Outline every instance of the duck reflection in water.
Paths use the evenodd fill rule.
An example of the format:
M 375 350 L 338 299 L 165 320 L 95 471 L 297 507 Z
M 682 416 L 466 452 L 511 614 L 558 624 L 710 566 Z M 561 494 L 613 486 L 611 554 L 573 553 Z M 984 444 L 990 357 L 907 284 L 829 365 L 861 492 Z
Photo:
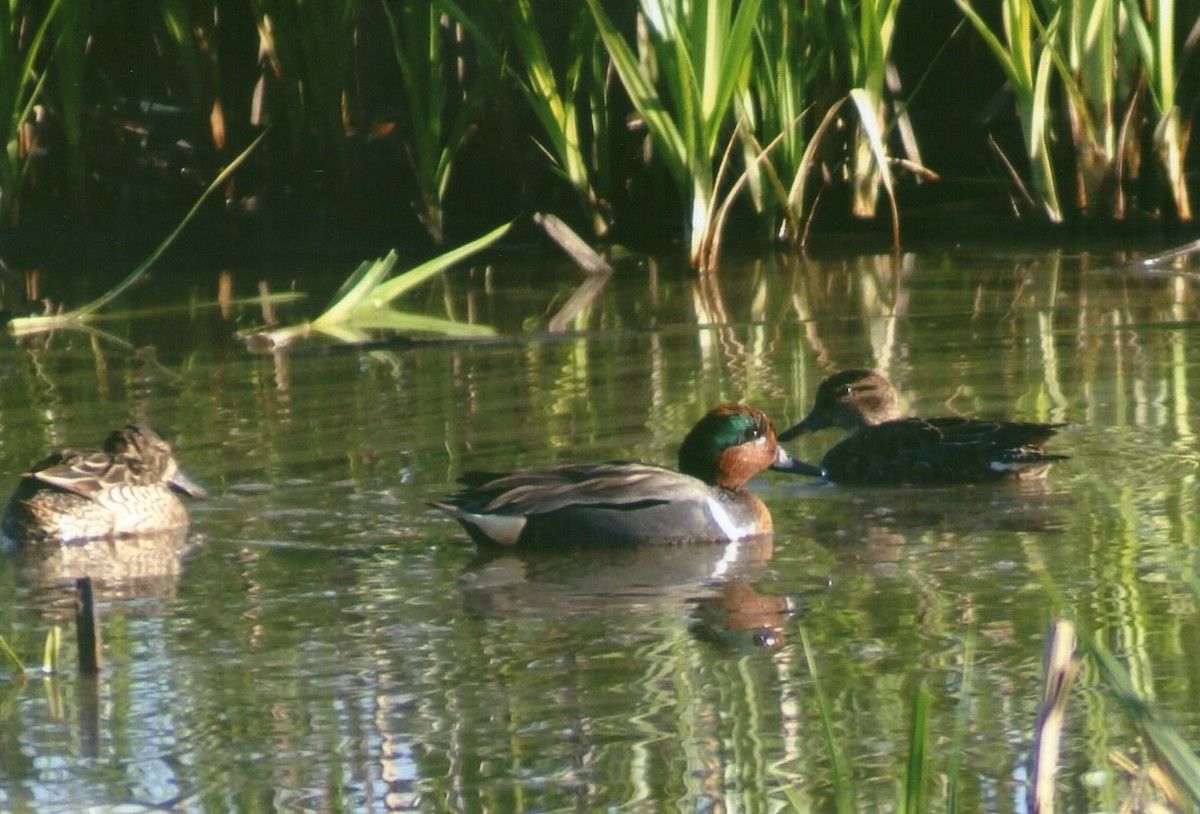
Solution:
M 768 535 L 736 542 L 699 544 L 688 546 L 635 546 L 600 548 L 520 549 L 482 548 L 460 577 L 467 613 L 477 618 L 506 617 L 515 615 L 562 616 L 580 613 L 624 611 L 686 613 L 696 596 L 719 592 L 724 584 L 751 579 L 773 555 L 773 539 Z
M 801 612 L 802 603 L 799 597 L 763 592 L 746 580 L 734 580 L 721 584 L 718 595 L 695 597 L 692 601 L 693 609 L 690 630 L 695 637 L 729 652 L 745 652 L 760 648 L 777 649 L 787 645 L 786 627 L 789 620 Z

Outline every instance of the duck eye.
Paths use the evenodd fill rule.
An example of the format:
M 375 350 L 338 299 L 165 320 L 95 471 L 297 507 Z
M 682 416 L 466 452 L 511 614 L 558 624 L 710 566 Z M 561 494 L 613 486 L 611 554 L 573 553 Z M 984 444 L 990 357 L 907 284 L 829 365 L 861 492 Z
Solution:
M 757 440 L 763 436 L 763 432 L 761 428 L 757 426 L 753 426 L 748 428 L 747 428 L 744 434 L 744 440 L 747 442 L 752 442 Z
M 854 388 L 849 385 L 844 385 L 839 392 L 839 398 L 847 398 L 854 394 Z

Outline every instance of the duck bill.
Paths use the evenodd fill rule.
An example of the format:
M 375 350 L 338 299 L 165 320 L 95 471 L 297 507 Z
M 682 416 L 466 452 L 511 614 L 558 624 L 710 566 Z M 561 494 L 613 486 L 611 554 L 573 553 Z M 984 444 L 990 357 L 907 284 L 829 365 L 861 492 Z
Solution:
M 821 467 L 800 461 L 794 458 L 781 447 L 777 447 L 775 461 L 769 466 L 772 470 L 821 478 L 825 478 L 825 472 Z
M 168 482 L 170 487 L 175 491 L 192 498 L 202 500 L 207 499 L 209 495 L 206 490 L 193 481 L 180 470 L 176 470 L 170 478 Z
M 817 413 L 815 406 L 802 421 L 783 431 L 778 436 L 778 441 L 789 441 L 803 434 L 817 431 L 821 429 L 825 428 L 826 424 Z

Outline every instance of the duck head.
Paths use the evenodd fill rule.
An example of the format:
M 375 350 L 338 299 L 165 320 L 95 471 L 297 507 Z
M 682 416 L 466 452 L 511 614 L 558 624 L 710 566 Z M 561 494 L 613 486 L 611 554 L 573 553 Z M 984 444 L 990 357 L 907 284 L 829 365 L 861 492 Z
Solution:
M 849 432 L 868 426 L 873 426 L 899 417 L 899 401 L 896 391 L 887 378 L 877 371 L 868 369 L 848 369 L 829 376 L 819 385 L 813 407 L 805 418 L 779 435 L 780 442 L 790 440 L 802 434 L 830 427 L 839 427 Z
M 759 410 L 740 403 L 725 403 L 714 408 L 695 425 L 684 439 L 679 452 L 679 471 L 712 485 L 730 489 L 741 489 L 753 477 L 765 469 L 774 468 L 791 471 L 793 460 L 777 443 L 776 431 L 770 419 Z
M 157 432 L 143 425 L 128 425 L 110 433 L 104 442 L 103 449 L 126 467 L 137 478 L 144 478 L 150 482 L 163 481 L 174 491 L 196 499 L 207 499 L 207 492 L 192 480 L 180 469 L 170 446 Z

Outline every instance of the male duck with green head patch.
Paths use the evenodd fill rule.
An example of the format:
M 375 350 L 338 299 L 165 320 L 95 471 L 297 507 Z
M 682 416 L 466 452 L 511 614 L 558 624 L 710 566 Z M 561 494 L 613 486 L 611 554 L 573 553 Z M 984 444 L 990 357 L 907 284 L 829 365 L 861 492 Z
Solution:
M 693 427 L 680 446 L 678 470 L 640 463 L 583 464 L 524 470 L 506 475 L 471 473 L 460 479 L 468 488 L 434 505 L 456 519 L 479 545 L 489 546 L 613 546 L 732 542 L 772 533 L 773 524 L 766 506 L 746 488 L 750 478 L 769 468 L 791 469 L 793 461 L 778 445 L 774 425 L 763 412 L 743 404 L 727 403 L 714 408 Z

